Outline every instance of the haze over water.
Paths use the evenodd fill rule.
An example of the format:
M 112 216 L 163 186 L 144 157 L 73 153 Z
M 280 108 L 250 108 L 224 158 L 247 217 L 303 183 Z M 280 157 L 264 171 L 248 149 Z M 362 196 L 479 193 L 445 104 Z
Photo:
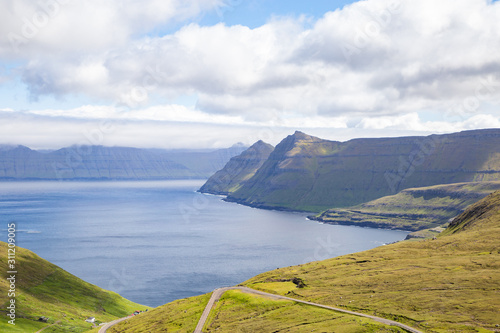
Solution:
M 5 242 L 7 223 L 15 222 L 18 230 L 17 245 L 28 249 L 86 281 L 116 292 L 135 302 L 151 306 L 158 306 L 174 300 L 209 292 L 218 287 L 238 284 L 259 273 L 273 269 L 360 251 L 404 239 L 408 232 L 320 224 L 307 220 L 305 214 L 261 210 L 222 201 L 220 197 L 206 195 L 195 192 L 204 181 L 183 181 L 107 182 L 0 182 L 1 240 Z

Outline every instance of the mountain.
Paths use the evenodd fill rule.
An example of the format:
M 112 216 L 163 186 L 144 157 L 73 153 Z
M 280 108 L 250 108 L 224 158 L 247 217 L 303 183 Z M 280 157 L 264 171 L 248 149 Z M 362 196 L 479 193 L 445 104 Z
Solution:
M 84 146 L 78 146 L 63 148 L 55 151 L 41 152 L 33 150 L 23 146 L 13 146 L 0 149 L 0 179 L 15 180 L 27 179 L 34 180 L 48 179 L 53 180 L 104 180 L 161 179 L 206 178 L 222 167 L 230 158 L 242 152 L 246 148 L 239 146 L 213 151 L 184 151 L 152 150 L 122 147 Z
M 500 181 L 500 129 L 489 129 L 423 137 L 356 139 L 345 142 L 328 141 L 299 132 L 289 136 L 279 143 L 259 170 L 237 190 L 228 196 L 227 200 L 255 207 L 273 209 L 315 212 L 319 212 L 330 208 L 349 207 L 389 195 L 395 194 L 404 189 L 418 187 L 476 181 Z
M 84 322 L 87 318 L 92 317 L 96 318 L 96 323 L 107 322 L 129 315 L 136 310 L 142 311 L 149 308 L 124 299 L 114 292 L 107 291 L 86 282 L 74 276 L 55 265 L 41 258 L 31 251 L 19 247 L 15 247 L 15 280 L 7 280 L 12 274 L 7 272 L 13 270 L 8 267 L 7 257 L 8 245 L 4 242 L 0 242 L 0 268 L 1 272 L 0 289 L 0 312 L 3 318 L 0 322 L 0 332 L 34 332 L 51 325 L 55 325 L 45 332 L 82 332 L 90 329 L 91 324 Z M 7 308 L 11 303 L 11 299 L 15 299 L 15 326 L 6 321 L 11 320 L 6 314 L 11 312 Z M 42 317 L 48 317 L 47 323 L 38 320 Z M 9 284 L 14 281 L 15 289 Z
M 467 207 L 494 192 L 500 190 L 500 182 L 473 182 L 406 189 L 395 195 L 383 197 L 354 207 L 330 209 L 310 218 L 319 221 L 330 224 L 353 225 L 365 227 L 369 227 L 415 231 L 437 227 L 448 223 L 452 219 L 464 211 Z
M 227 195 L 234 192 L 242 186 L 244 182 L 251 178 L 267 159 L 273 150 L 273 146 L 260 140 L 239 155 L 231 158 L 229 162 L 220 170 L 210 177 L 206 183 L 200 188 L 200 192 L 221 195 Z
M 256 276 L 241 284 L 254 289 L 398 321 L 424 332 L 499 332 L 500 299 L 497 294 L 500 288 L 500 190 L 471 206 L 451 223 L 448 229 L 435 239 L 415 241 L 403 241 L 366 251 L 300 265 L 276 269 Z M 358 317 L 350 318 L 339 313 L 296 303 L 251 296 L 236 292 L 226 292 L 213 308 L 203 332 L 312 332 L 403 332 L 396 327 L 375 327 Z M 211 294 L 207 294 L 170 303 L 114 327 L 112 332 L 131 333 L 158 331 L 192 332 Z M 322 256 L 328 252 L 328 234 L 324 239 L 320 239 L 314 255 Z

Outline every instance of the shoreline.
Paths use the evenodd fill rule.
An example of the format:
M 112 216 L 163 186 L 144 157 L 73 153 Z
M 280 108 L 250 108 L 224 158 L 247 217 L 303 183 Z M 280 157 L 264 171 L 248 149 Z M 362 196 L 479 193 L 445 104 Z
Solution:
M 411 233 L 417 231 L 424 229 L 404 228 L 396 227 L 389 224 L 380 223 L 374 222 L 361 222 L 361 223 L 349 221 L 331 221 L 325 220 L 320 217 L 313 215 L 306 215 L 306 219 L 311 221 L 320 222 L 324 224 L 337 225 L 352 226 L 364 228 L 378 229 L 387 230 L 402 231 Z M 305 214 L 319 214 L 316 212 L 301 210 L 295 210 L 287 208 L 281 207 L 270 206 L 262 204 L 250 204 L 245 201 L 229 197 L 227 194 L 222 194 L 222 192 L 216 193 L 207 192 L 203 192 L 199 189 L 197 192 L 208 195 L 216 196 L 221 198 L 221 200 L 230 203 L 235 203 L 244 206 L 257 209 L 261 209 L 269 211 L 273 211 L 290 213 Z

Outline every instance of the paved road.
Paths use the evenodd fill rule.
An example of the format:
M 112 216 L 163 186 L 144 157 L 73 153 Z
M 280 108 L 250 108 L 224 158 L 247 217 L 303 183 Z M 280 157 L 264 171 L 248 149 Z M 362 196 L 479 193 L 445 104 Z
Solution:
M 194 333 L 203 333 L 202 330 L 208 318 L 208 316 L 214 305 L 227 290 L 239 290 L 244 292 L 263 296 L 277 300 L 287 300 L 327 309 L 352 315 L 368 318 L 387 325 L 397 326 L 409 332 L 416 333 L 423 333 L 416 329 L 398 322 L 378 317 L 333 307 L 310 302 L 264 292 L 244 287 L 229 287 L 225 288 L 215 289 L 199 321 Z
M 202 333 L 203 326 L 204 326 L 207 320 L 212 308 L 214 305 L 226 291 L 238 289 L 238 287 L 225 287 L 227 288 L 222 288 L 216 289 L 214 290 L 208 303 L 205 308 L 199 321 L 195 329 L 194 333 Z
M 109 328 L 114 325 L 125 320 L 129 319 L 130 317 L 131 316 L 127 317 L 126 317 L 115 320 L 111 322 L 107 323 L 100 328 L 98 332 L 99 333 L 106 333 Z

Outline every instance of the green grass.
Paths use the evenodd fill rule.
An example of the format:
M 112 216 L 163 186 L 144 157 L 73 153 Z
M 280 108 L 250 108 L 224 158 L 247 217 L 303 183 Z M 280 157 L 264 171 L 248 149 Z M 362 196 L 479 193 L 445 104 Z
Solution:
M 253 285 L 254 288 L 262 291 L 276 293 L 281 295 L 285 295 L 289 293 L 289 292 L 294 290 L 298 287 L 291 281 L 287 282 L 278 282 L 274 281 L 276 282 L 264 282 Z
M 146 313 L 141 314 L 131 319 L 113 326 L 109 331 L 113 333 L 158 332 L 168 332 L 191 333 L 193 332 L 209 299 L 212 294 L 208 294 L 200 296 L 193 297 L 176 301 L 154 309 Z
M 245 332 L 251 333 L 260 332 L 331 332 L 333 327 L 336 332 L 405 332 L 400 329 L 384 325 L 368 319 L 344 314 L 329 310 L 285 300 L 275 301 L 262 296 L 252 295 L 235 290 L 226 292 L 214 308 L 204 328 L 204 332 L 218 332 L 222 333 Z
M 16 247 L 16 267 L 18 271 L 16 285 L 16 326 L 7 323 L 5 310 L 9 300 L 7 293 L 8 287 L 6 278 L 7 266 L 6 255 L 0 256 L 0 268 L 2 278 L 0 282 L 0 302 L 2 306 L 0 312 L 2 319 L 0 323 L 0 331 L 13 332 L 34 332 L 59 321 L 61 322 L 46 329 L 43 333 L 58 332 L 85 332 L 91 330 L 91 325 L 83 320 L 89 317 L 95 317 L 97 322 L 107 322 L 128 315 L 137 309 L 141 310 L 148 308 L 127 300 L 115 293 L 101 289 L 78 278 L 58 267 L 39 257 L 31 251 Z M 0 252 L 7 254 L 7 244 L 0 241 Z M 42 316 L 50 318 L 48 323 L 38 322 L 38 318 Z
M 476 332 L 482 330 L 496 330 L 500 322 L 500 232 L 500 191 L 469 208 L 458 225 L 435 240 L 428 240 L 413 242 L 407 241 L 381 247 L 372 250 L 318 262 L 276 270 L 259 275 L 243 284 L 250 287 L 274 292 L 278 294 L 286 294 L 323 304 L 339 307 L 384 317 L 402 322 L 429 332 Z M 302 278 L 308 287 L 286 292 L 279 281 L 273 289 L 273 282 L 296 278 Z

